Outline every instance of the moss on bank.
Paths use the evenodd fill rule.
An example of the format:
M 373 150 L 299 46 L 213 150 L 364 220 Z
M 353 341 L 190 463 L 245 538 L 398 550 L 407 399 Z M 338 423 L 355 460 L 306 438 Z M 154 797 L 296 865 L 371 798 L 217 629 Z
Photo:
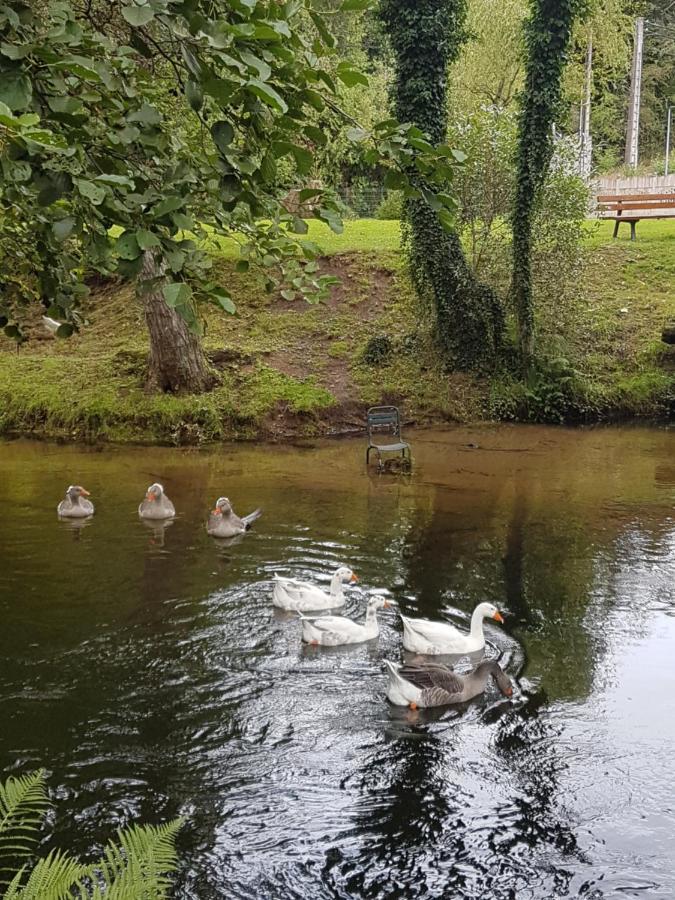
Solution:
M 675 349 L 659 342 L 662 325 L 675 318 L 675 222 L 641 222 L 638 242 L 612 241 L 609 223 L 589 231 L 591 256 L 581 291 L 585 305 L 577 343 L 564 358 L 547 361 L 525 384 L 506 374 L 483 379 L 444 371 L 419 313 L 400 261 L 398 222 L 362 221 L 349 223 L 341 237 L 313 224 L 311 237 L 324 247 L 323 269 L 342 278 L 328 302 L 319 307 L 266 295 L 258 276 L 235 273 L 232 250 L 225 244 L 215 263 L 216 276 L 231 290 L 239 311 L 235 317 L 209 313 L 205 343 L 222 380 L 218 388 L 205 395 L 180 397 L 145 394 L 142 384 L 147 345 L 141 312 L 129 288 L 109 285 L 92 293 L 86 312 L 89 323 L 70 341 L 55 340 L 43 332 L 37 309 L 29 340 L 18 353 L 6 338 L 0 344 L 0 433 L 19 433 L 82 440 L 195 443 L 234 438 L 280 437 L 350 430 L 361 425 L 365 406 L 384 401 L 397 401 L 416 422 L 494 418 L 554 421 L 664 415 L 672 408 L 675 391 Z M 390 351 L 373 357 L 364 351 L 377 338 Z

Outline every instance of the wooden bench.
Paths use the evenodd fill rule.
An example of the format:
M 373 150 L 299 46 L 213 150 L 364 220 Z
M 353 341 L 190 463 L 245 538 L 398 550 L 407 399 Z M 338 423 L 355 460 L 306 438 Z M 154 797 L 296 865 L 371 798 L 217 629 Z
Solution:
M 629 223 L 631 228 L 631 241 L 636 239 L 635 227 L 637 222 L 646 218 L 660 219 L 669 218 L 675 218 L 675 192 L 658 194 L 654 193 L 632 194 L 602 194 L 597 196 L 598 210 L 598 216 L 602 219 L 610 219 L 615 221 L 613 237 L 617 238 L 619 226 L 622 222 Z

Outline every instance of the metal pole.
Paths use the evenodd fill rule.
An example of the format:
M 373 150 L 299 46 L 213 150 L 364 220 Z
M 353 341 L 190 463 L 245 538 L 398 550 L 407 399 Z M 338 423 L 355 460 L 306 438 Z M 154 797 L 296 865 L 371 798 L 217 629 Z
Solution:
M 634 45 L 631 79 L 630 96 L 625 154 L 625 165 L 635 168 L 638 162 L 638 148 L 642 67 L 643 58 L 644 18 L 636 18 Z
M 665 151 L 665 163 L 664 172 L 665 176 L 668 176 L 669 172 L 670 137 L 671 133 L 672 109 L 672 105 L 669 104 L 667 114 L 666 148 Z

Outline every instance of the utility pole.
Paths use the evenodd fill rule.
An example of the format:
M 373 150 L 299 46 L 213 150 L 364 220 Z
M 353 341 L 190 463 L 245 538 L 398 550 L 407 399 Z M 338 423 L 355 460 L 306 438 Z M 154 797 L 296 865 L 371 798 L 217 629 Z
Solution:
M 580 175 L 586 179 L 590 178 L 592 155 L 592 148 L 590 126 L 593 45 L 592 38 L 592 33 L 589 33 L 586 56 L 583 100 L 580 113 L 579 132 L 580 158 Z
M 644 18 L 636 18 L 631 79 L 627 134 L 625 150 L 625 164 L 635 169 L 638 162 L 638 149 L 641 83 L 643 58 Z
M 665 162 L 664 173 L 667 177 L 669 173 L 670 138 L 671 134 L 672 107 L 669 103 L 667 113 L 666 145 L 665 152 Z

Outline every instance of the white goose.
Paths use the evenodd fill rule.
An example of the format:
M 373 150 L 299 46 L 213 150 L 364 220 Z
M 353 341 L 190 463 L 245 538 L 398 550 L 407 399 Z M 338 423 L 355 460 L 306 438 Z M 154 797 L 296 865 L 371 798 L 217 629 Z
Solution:
M 328 593 L 311 584 L 281 577 L 275 574 L 274 587 L 272 601 L 274 605 L 282 609 L 300 611 L 330 609 L 342 606 L 345 602 L 345 596 L 343 590 L 343 584 L 358 581 L 358 577 L 348 567 L 339 567 L 331 578 L 330 588 Z
M 503 618 L 494 605 L 485 602 L 478 605 L 472 614 L 470 632 L 466 634 L 460 631 L 453 625 L 421 619 L 411 619 L 401 615 L 403 626 L 403 645 L 405 649 L 415 653 L 430 655 L 471 653 L 483 649 L 485 645 L 485 637 L 483 629 L 483 620 L 489 617 L 503 624 Z
M 379 634 L 379 625 L 377 619 L 377 609 L 387 608 L 391 605 L 386 598 L 374 597 L 368 601 L 365 622 L 361 624 L 345 617 L 337 616 L 324 616 L 311 619 L 301 615 L 302 623 L 302 641 L 313 645 L 334 646 L 364 642 L 376 638 Z

